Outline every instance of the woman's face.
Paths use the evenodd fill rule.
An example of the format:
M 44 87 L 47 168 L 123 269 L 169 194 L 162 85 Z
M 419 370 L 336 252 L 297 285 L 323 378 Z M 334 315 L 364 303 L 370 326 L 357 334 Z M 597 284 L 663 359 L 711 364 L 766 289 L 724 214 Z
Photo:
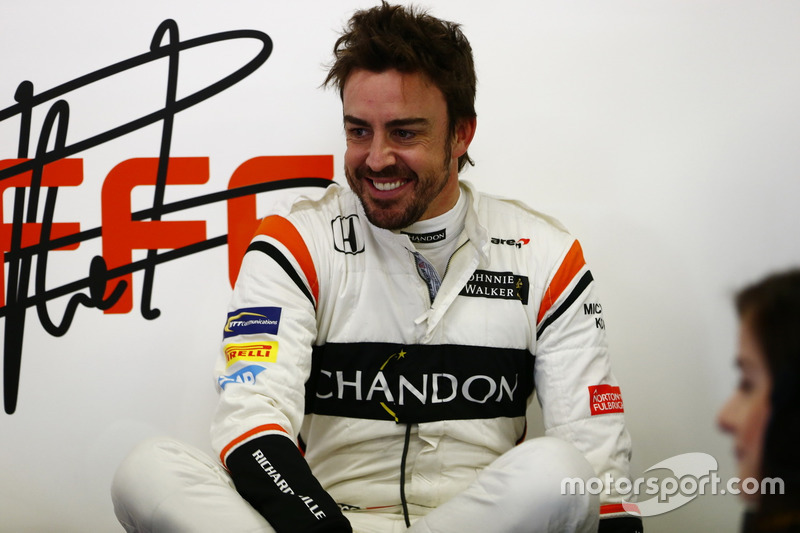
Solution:
M 770 397 L 772 382 L 766 360 L 747 320 L 743 319 L 740 323 L 739 350 L 736 362 L 740 372 L 740 379 L 736 389 L 718 415 L 718 424 L 723 431 L 730 433 L 734 440 L 735 454 L 738 464 L 739 478 L 743 480 L 750 478 L 761 479 L 761 473 L 763 446 L 765 431 L 770 413 Z

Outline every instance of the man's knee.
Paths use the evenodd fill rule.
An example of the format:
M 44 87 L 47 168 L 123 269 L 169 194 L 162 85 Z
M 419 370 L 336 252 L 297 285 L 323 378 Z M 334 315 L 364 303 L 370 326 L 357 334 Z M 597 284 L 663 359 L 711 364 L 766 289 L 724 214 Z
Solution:
M 566 518 L 568 522 L 574 520 L 580 521 L 584 517 L 591 522 L 595 520 L 599 509 L 599 501 L 597 496 L 585 491 L 581 494 L 571 493 L 564 488 L 570 486 L 570 480 L 581 479 L 584 486 L 588 480 L 596 475 L 593 468 L 584 457 L 573 445 L 562 440 L 550 437 L 544 437 L 523 442 L 499 458 L 489 467 L 503 473 L 498 478 L 505 486 L 504 491 L 515 505 L 531 507 L 532 501 L 538 510 L 547 509 L 555 516 Z
M 154 510 L 175 490 L 176 478 L 175 474 L 185 469 L 185 464 L 191 455 L 189 447 L 176 440 L 167 438 L 152 438 L 137 444 L 118 466 L 111 484 L 111 497 L 116 515 L 121 524 L 129 531 L 148 531 Z
M 142 442 L 135 446 L 118 466 L 112 481 L 112 497 L 123 495 L 140 485 L 150 485 L 148 477 L 159 473 L 161 464 L 168 464 L 177 451 L 179 443 L 171 439 L 161 438 L 153 438 Z
M 411 529 L 423 533 L 440 533 L 454 531 L 516 531 L 574 533 L 596 532 L 599 518 L 598 496 L 590 494 L 562 494 L 562 480 L 578 477 L 585 481 L 595 475 L 593 468 L 578 450 L 568 443 L 554 438 L 545 437 L 524 442 L 502 455 L 479 473 L 477 479 L 466 490 L 416 522 Z
M 197 448 L 173 439 L 158 438 L 144 441 L 133 449 L 120 465 L 112 483 L 112 498 L 117 518 L 127 531 L 140 533 L 145 532 L 172 531 L 215 532 L 222 531 L 275 533 L 263 517 L 239 496 L 229 475 L 215 459 Z
M 540 482 L 549 484 L 555 482 L 561 483 L 564 478 L 580 478 L 585 481 L 594 476 L 594 470 L 582 454 L 571 444 L 563 440 L 551 437 L 542 437 L 521 443 L 504 454 L 493 463 L 490 468 L 518 473 L 518 478 L 523 481 L 535 478 Z

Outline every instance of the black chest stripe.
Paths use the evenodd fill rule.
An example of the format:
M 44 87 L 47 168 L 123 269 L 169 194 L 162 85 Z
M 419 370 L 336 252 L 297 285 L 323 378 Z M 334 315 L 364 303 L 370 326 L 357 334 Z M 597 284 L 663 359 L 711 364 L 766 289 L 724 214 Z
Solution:
M 415 423 L 462 419 L 482 419 L 525 416 L 528 398 L 533 391 L 533 357 L 527 350 L 455 345 L 406 345 L 387 343 L 330 343 L 314 347 L 311 377 L 306 385 L 306 413 L 381 420 L 393 420 L 399 423 Z

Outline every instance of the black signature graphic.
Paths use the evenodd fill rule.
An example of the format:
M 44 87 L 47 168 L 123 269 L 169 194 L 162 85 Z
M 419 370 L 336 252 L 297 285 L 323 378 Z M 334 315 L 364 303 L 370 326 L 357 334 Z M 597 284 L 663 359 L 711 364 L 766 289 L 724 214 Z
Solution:
M 70 327 L 79 306 L 107 311 L 118 301 L 127 288 L 126 281 L 117 281 L 111 291 L 106 290 L 113 279 L 138 271 L 145 271 L 140 312 L 145 319 L 151 320 L 160 316 L 160 311 L 152 306 L 152 293 L 156 267 L 161 264 L 227 244 L 228 234 L 169 251 L 148 250 L 146 258 L 111 270 L 102 256 L 95 256 L 91 261 L 87 277 L 55 288 L 45 287 L 48 253 L 59 248 L 101 237 L 102 227 L 52 239 L 54 214 L 58 190 L 56 186 L 45 187 L 39 244 L 22 247 L 23 224 L 37 223 L 43 186 L 42 179 L 46 165 L 111 141 L 158 122 L 162 123 L 160 150 L 152 208 L 132 213 L 132 220 L 161 220 L 162 215 L 234 198 L 282 188 L 330 185 L 330 179 L 313 177 L 287 179 L 246 186 L 166 204 L 164 200 L 175 115 L 226 90 L 251 74 L 264 64 L 272 52 L 272 40 L 265 33 L 254 30 L 240 30 L 218 33 L 183 41 L 179 39 L 177 22 L 169 19 L 161 23 L 155 32 L 148 52 L 101 69 L 36 95 L 31 81 L 20 82 L 14 97 L 17 103 L 0 111 L 0 122 L 20 116 L 20 131 L 17 157 L 25 161 L 0 170 L 0 181 L 30 171 L 31 179 L 26 206 L 25 187 L 17 187 L 14 196 L 10 247 L 3 260 L 9 264 L 5 307 L 0 307 L 0 317 L 5 317 L 4 354 L 4 405 L 6 413 L 13 414 L 17 407 L 24 333 L 27 310 L 35 306 L 39 321 L 46 332 L 56 337 L 64 335 Z M 66 140 L 71 111 L 68 102 L 61 98 L 67 93 L 142 65 L 164 58 L 168 61 L 167 91 L 163 108 L 94 136 L 68 144 Z M 229 75 L 184 98 L 176 98 L 180 52 L 205 45 L 238 39 L 253 39 L 260 42 L 261 48 L 249 62 Z M 29 159 L 32 113 L 35 108 L 54 100 L 44 119 L 33 157 Z M 47 305 L 50 300 L 71 295 L 60 322 L 53 319 Z M 33 258 L 36 262 L 33 295 L 29 294 Z

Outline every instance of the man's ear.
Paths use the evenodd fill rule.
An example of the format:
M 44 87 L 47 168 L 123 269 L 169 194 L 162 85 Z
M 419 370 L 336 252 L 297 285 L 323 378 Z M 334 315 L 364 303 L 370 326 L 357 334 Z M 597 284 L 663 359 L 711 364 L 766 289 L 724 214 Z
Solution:
M 457 159 L 467 152 L 469 146 L 475 134 L 477 123 L 477 118 L 475 117 L 460 119 L 456 125 L 454 135 L 452 140 L 453 144 L 452 149 L 452 156 Z

